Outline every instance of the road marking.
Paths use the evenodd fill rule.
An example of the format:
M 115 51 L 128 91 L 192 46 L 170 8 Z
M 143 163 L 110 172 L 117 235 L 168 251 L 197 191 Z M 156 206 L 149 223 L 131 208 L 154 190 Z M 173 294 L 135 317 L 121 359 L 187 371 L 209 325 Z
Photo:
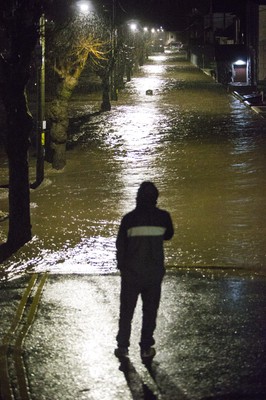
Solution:
M 9 369 L 9 360 L 13 354 L 14 363 L 19 395 L 24 400 L 29 400 L 28 386 L 25 368 L 23 358 L 23 344 L 28 331 L 34 320 L 40 300 L 43 288 L 49 274 L 45 273 L 38 283 L 38 274 L 33 274 L 22 297 L 13 320 L 12 321 L 10 328 L 4 337 L 0 349 L 0 397 L 6 400 L 14 400 L 14 398 L 10 382 Z M 28 307 L 31 297 L 33 296 L 31 305 Z

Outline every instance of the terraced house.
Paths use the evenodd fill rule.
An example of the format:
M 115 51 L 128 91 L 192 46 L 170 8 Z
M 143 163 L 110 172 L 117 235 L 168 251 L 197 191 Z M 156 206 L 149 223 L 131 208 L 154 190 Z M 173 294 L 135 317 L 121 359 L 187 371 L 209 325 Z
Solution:
M 190 49 L 189 55 L 190 59 L 193 63 L 201 68 L 208 70 L 218 82 L 222 83 L 233 89 L 237 86 L 238 90 L 250 88 L 252 90 L 259 87 L 265 90 L 266 84 L 266 0 L 225 0 L 222 2 L 218 0 L 211 0 L 206 8 L 201 10 L 194 9 L 191 18 L 189 37 Z

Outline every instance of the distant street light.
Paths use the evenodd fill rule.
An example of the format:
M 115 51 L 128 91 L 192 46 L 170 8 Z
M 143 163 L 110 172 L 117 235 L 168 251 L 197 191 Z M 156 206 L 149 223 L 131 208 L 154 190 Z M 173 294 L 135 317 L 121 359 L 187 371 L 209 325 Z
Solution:
M 92 6 L 90 2 L 88 1 L 82 0 L 78 2 L 77 1 L 77 6 L 80 13 L 84 15 L 86 15 L 92 10 Z
M 135 23 L 130 23 L 130 25 L 129 25 L 132 32 L 136 32 L 137 30 L 137 24 Z

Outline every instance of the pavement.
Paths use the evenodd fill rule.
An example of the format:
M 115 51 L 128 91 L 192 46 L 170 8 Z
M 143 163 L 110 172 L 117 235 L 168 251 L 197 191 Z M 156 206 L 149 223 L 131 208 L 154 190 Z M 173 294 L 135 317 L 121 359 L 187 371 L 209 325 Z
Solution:
M 179 269 L 168 271 L 164 279 L 161 306 L 159 311 L 155 336 L 157 353 L 150 367 L 143 365 L 140 358 L 138 345 L 141 323 L 141 302 L 138 303 L 132 326 L 131 346 L 127 363 L 122 363 L 113 355 L 118 322 L 120 274 L 92 275 L 70 275 L 26 274 L 10 281 L 1 281 L 0 286 L 1 323 L 0 328 L 0 372 L 1 400 L 74 400 L 78 399 L 103 400 L 153 399 L 190 400 L 266 400 L 266 277 L 236 271 Z
M 246 106 L 251 108 L 254 112 L 260 115 L 261 117 L 266 118 L 266 102 L 263 97 L 262 93 L 255 92 L 251 93 L 239 93 L 238 91 L 234 91 L 233 93 L 236 98 L 243 102 Z
M 266 104 L 265 95 L 262 90 L 259 92 L 256 86 L 248 85 L 245 83 L 237 82 L 237 83 L 233 82 L 228 84 L 227 89 L 229 91 L 239 100 L 242 102 L 253 111 L 261 116 L 261 117 L 266 118 Z M 207 75 L 212 76 L 213 69 L 207 69 L 205 68 L 201 70 Z

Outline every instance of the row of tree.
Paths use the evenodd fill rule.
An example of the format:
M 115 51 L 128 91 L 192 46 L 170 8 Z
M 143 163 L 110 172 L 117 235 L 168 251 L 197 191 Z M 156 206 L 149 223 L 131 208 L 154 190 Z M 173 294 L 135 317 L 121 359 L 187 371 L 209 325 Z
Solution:
M 68 104 L 74 89 L 77 85 L 82 72 L 88 64 L 101 79 L 103 93 L 101 111 L 111 110 L 110 96 L 114 99 L 116 95 L 116 90 L 123 85 L 124 79 L 130 80 L 131 72 L 134 65 L 143 63 L 147 43 L 142 37 L 132 39 L 126 32 L 125 26 L 115 27 L 113 9 L 106 13 L 102 8 L 86 15 L 76 12 L 74 0 L 9 0 L 0 4 L 0 92 L 6 115 L 6 127 L 4 137 L 4 141 L 9 163 L 9 229 L 7 242 L 0 247 L 0 260 L 4 259 L 24 244 L 31 239 L 29 170 L 28 169 L 28 152 L 30 144 L 30 138 L 35 127 L 33 118 L 28 106 L 26 91 L 31 75 L 31 71 L 34 64 L 34 55 L 41 38 L 40 19 L 45 14 L 46 26 L 45 34 L 46 52 L 46 66 L 47 74 L 52 70 L 55 77 L 56 89 L 49 105 L 47 116 L 50 120 L 49 141 L 53 155 L 52 160 L 53 168 L 62 169 L 67 161 L 65 157 L 68 125 Z

